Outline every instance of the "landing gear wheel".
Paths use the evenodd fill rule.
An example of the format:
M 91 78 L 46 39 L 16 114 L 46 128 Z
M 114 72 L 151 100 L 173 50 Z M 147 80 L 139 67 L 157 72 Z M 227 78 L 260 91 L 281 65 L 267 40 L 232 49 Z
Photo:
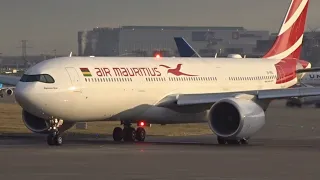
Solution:
M 136 132 L 134 128 L 130 127 L 126 128 L 124 128 L 123 131 L 124 133 L 123 140 L 126 141 L 130 142 L 135 141 L 136 137 Z
M 217 139 L 218 143 L 221 144 L 227 144 L 227 141 L 223 138 L 218 136 Z
M 227 143 L 231 145 L 234 145 L 241 144 L 240 141 L 241 140 L 227 140 Z
M 137 127 L 136 134 L 136 140 L 141 142 L 145 140 L 146 132 L 144 128 L 140 127 L 138 129 Z
M 54 135 L 53 134 L 49 134 L 47 137 L 47 144 L 51 146 L 55 144 L 54 141 Z
M 52 133 L 47 136 L 47 141 L 48 145 L 53 146 L 51 145 L 55 145 L 59 146 L 63 144 L 63 138 L 57 133 Z
M 246 145 L 248 144 L 248 140 L 246 139 L 242 139 L 241 138 L 240 143 Z
M 62 145 L 63 141 L 62 137 L 60 135 L 56 135 L 54 138 L 55 145 L 58 146 Z
M 123 132 L 122 128 L 118 127 L 116 127 L 115 129 L 114 127 L 113 133 L 113 137 L 114 141 L 121 141 L 123 138 Z

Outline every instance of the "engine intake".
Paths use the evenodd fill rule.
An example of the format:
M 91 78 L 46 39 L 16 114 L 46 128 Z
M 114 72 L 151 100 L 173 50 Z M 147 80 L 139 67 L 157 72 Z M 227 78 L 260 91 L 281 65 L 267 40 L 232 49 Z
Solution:
M 23 110 L 22 114 L 22 118 L 25 125 L 29 130 L 35 133 L 39 133 L 44 134 L 49 133 L 49 131 L 50 125 L 48 120 L 45 120 L 36 116 L 35 116 L 28 112 L 24 110 Z M 60 133 L 61 133 L 69 129 L 74 126 L 75 123 L 73 122 L 68 122 L 64 121 L 62 125 L 58 128 Z
M 257 104 L 251 100 L 231 98 L 227 98 L 219 101 L 213 105 L 209 111 L 208 115 L 209 121 L 209 125 L 212 131 L 217 135 L 225 138 L 236 139 L 247 138 L 251 136 L 261 129 L 265 123 L 265 114 L 262 108 Z
M 11 89 L 6 89 L 6 94 L 9 96 L 13 95 L 13 90 Z
M 49 122 L 43 119 L 33 115 L 30 113 L 24 110 L 23 110 L 22 114 L 22 118 L 24 123 L 27 128 L 33 132 L 38 133 L 48 133 L 49 127 Z

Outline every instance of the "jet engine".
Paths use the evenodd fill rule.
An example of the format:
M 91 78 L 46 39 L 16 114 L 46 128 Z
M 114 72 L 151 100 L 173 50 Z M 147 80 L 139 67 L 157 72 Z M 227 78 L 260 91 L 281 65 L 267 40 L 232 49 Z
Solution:
M 13 94 L 13 90 L 9 88 L 10 89 L 6 89 L 6 91 L 5 91 L 8 96 L 14 95 Z
M 22 118 L 25 125 L 29 130 L 35 133 L 38 133 L 45 134 L 49 132 L 49 129 L 50 125 L 48 120 L 45 120 L 36 116 L 35 116 L 24 110 L 23 110 L 22 114 Z M 61 133 L 71 128 L 75 123 L 69 122 L 64 121 L 62 125 L 58 128 Z
M 265 114 L 263 109 L 257 104 L 252 100 L 232 98 L 226 98 L 219 101 L 213 105 L 210 109 L 208 113 L 209 125 L 212 131 L 218 136 L 228 139 L 236 139 L 249 138 L 264 126 L 265 122 Z

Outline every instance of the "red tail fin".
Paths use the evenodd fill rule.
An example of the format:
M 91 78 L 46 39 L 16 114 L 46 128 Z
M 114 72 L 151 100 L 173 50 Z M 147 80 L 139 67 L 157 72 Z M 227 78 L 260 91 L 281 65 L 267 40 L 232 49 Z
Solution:
M 308 10 L 309 0 L 291 0 L 291 4 L 284 19 L 283 23 L 274 44 L 270 50 L 262 58 L 273 59 L 283 59 L 290 58 L 299 59 L 301 51 L 302 45 L 303 36 L 305 28 L 305 24 Z

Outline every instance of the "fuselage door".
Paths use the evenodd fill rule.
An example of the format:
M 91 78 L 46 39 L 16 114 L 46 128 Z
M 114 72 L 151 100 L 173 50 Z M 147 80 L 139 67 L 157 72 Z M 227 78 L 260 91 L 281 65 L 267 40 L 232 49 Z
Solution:
M 71 81 L 73 87 L 69 87 L 72 88 L 74 92 L 81 92 L 81 85 L 79 76 L 75 68 L 71 67 L 66 67 L 66 71 L 67 71 Z

